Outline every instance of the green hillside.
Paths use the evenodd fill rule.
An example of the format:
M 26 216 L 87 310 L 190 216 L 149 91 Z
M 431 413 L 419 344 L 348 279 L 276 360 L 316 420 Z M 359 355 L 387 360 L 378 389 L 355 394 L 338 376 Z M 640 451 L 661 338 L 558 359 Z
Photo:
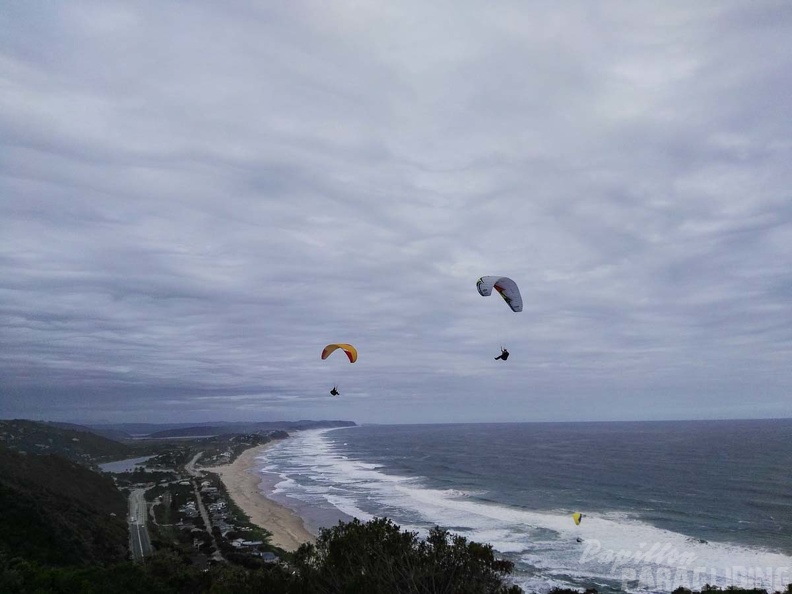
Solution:
M 134 452 L 129 446 L 95 434 L 91 432 L 62 427 L 56 424 L 24 420 L 0 420 L 0 443 L 13 451 L 30 454 L 54 454 L 75 462 L 92 467 L 101 462 L 121 459 L 134 456 Z
M 109 477 L 98 474 L 81 465 L 53 455 L 36 456 L 12 451 L 0 445 L 0 550 L 48 565 L 75 565 L 102 564 L 124 560 L 127 554 L 128 532 L 126 519 L 127 501 Z

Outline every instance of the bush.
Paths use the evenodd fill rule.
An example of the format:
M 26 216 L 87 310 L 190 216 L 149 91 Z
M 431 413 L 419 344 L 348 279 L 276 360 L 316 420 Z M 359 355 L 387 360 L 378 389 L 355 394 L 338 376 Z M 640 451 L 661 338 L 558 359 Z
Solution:
M 523 592 L 518 586 L 504 584 L 504 577 L 513 571 L 513 562 L 495 558 L 492 547 L 476 543 L 437 527 L 433 528 L 425 541 L 418 538 L 417 533 L 403 532 L 389 519 L 379 518 L 366 523 L 355 520 L 322 530 L 316 544 L 305 544 L 293 555 L 301 592 L 359 594 L 432 594 L 436 593 L 473 594 L 515 594 Z

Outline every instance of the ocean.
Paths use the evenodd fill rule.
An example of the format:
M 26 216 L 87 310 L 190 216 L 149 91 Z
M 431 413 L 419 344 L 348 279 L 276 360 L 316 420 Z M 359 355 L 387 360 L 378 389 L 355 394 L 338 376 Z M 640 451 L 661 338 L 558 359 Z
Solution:
M 381 425 L 301 432 L 267 450 L 259 460 L 263 492 L 301 515 L 312 532 L 353 518 L 389 517 L 403 529 L 425 535 L 435 524 L 477 542 L 487 543 L 516 566 L 511 580 L 528 592 L 545 592 L 555 586 L 597 589 L 601 592 L 670 592 L 680 585 L 699 590 L 706 585 L 756 587 L 784 591 L 792 579 L 792 420 L 733 421 Z M 578 526 L 571 517 L 574 511 L 585 514 Z

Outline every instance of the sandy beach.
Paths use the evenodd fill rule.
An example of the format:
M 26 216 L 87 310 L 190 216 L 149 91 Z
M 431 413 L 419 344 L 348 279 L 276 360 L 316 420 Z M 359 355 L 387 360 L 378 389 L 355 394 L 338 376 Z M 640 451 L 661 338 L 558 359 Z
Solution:
M 219 475 L 233 501 L 249 516 L 251 522 L 272 533 L 271 543 L 288 551 L 293 551 L 306 542 L 314 542 L 315 538 L 305 527 L 301 518 L 289 509 L 263 495 L 258 488 L 261 479 L 255 472 L 255 458 L 273 443 L 269 443 L 244 451 L 232 464 L 220 466 L 200 468 L 201 470 L 213 472 Z

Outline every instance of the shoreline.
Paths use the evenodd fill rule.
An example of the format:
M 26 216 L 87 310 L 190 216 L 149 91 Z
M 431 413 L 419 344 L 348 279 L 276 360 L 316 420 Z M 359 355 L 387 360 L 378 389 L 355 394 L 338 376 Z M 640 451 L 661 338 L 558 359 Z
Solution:
M 301 517 L 290 509 L 264 495 L 259 488 L 262 479 L 256 472 L 256 459 L 263 451 L 272 446 L 274 441 L 245 450 L 232 464 L 210 467 L 202 467 L 198 470 L 215 473 L 219 476 L 232 500 L 249 518 L 252 523 L 270 532 L 270 543 L 287 551 L 295 551 L 302 543 L 315 542 L 315 536 L 307 530 Z

